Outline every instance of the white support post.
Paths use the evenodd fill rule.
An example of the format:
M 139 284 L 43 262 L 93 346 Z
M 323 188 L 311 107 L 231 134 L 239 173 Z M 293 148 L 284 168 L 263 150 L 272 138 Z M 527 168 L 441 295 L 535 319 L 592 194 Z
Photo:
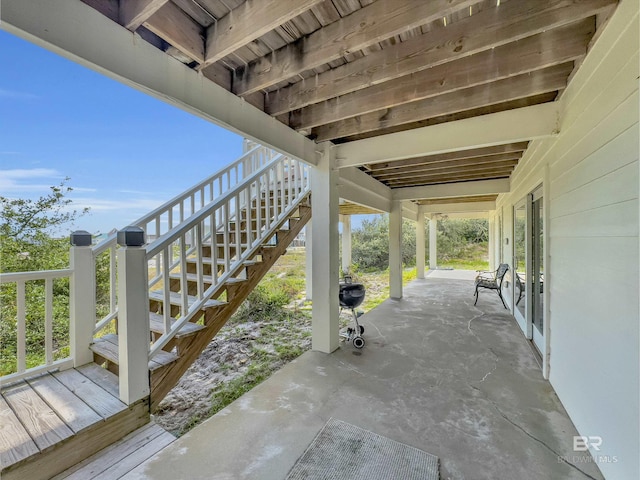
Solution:
M 74 367 L 78 367 L 93 361 L 93 354 L 89 347 L 93 339 L 96 316 L 96 291 L 95 268 L 91 245 L 91 235 L 87 232 L 75 232 L 71 235 L 70 266 L 73 271 L 70 282 L 70 341 L 71 353 L 74 363 Z
M 389 260 L 390 282 L 390 297 L 394 299 L 401 299 L 403 294 L 402 277 L 402 206 L 401 201 L 393 200 L 392 207 L 389 216 Z
M 339 244 L 338 217 L 339 213 L 338 182 L 338 173 L 335 167 L 335 150 L 329 141 L 320 146 L 323 148 L 318 166 L 312 169 L 312 207 L 314 222 L 313 234 L 312 271 L 313 292 L 312 329 L 312 350 L 330 353 L 339 347 L 339 301 L 338 297 L 339 265 Z
M 121 241 L 122 230 L 118 234 L 118 242 L 122 247 L 117 251 L 118 269 L 118 325 L 119 347 L 119 380 L 120 400 L 129 405 L 150 395 L 150 381 L 148 364 L 150 337 L 148 294 L 148 276 L 146 254 L 145 247 L 137 242 Z
M 313 284 L 312 280 L 313 276 L 313 264 L 312 260 L 313 256 L 313 243 L 312 238 L 313 234 L 312 225 L 312 220 L 309 220 L 305 227 L 305 258 L 306 262 L 305 271 L 305 280 L 306 300 L 312 300 L 312 296 Z
M 437 218 L 435 214 L 430 215 L 429 228 L 429 269 L 437 269 Z
M 351 228 L 351 215 L 341 215 L 342 229 L 342 271 L 343 275 L 351 273 L 352 253 Z
M 416 226 L 416 262 L 417 278 L 421 279 L 425 278 L 425 226 L 424 205 L 418 205 L 418 210 Z
M 488 223 L 488 232 L 489 266 L 489 270 L 496 270 L 495 259 L 495 253 L 496 247 L 495 241 L 496 235 L 495 229 L 496 227 L 495 216 L 490 216 Z

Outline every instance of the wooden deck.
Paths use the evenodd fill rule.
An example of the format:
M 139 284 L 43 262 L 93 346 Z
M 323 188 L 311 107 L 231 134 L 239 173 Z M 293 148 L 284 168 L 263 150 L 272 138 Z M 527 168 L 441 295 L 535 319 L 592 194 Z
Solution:
M 37 376 L 4 388 L 0 393 L 0 474 L 4 480 L 49 478 L 72 466 L 150 421 L 148 398 L 129 407 L 118 399 L 118 378 L 113 374 L 93 363 L 78 368 Z

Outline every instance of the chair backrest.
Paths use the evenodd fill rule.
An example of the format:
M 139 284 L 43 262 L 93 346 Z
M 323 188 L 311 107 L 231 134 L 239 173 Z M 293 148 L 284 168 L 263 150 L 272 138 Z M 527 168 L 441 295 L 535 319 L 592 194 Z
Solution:
M 501 286 L 503 280 L 506 273 L 509 269 L 509 265 L 504 263 L 499 265 L 498 269 L 496 271 L 496 282 Z

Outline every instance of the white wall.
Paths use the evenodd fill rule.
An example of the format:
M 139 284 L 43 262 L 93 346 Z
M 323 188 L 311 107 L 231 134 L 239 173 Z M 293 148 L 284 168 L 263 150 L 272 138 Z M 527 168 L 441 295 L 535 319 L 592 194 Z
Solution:
M 533 142 L 512 177 L 512 193 L 497 199 L 504 212 L 504 232 L 510 236 L 512 205 L 544 181 L 545 189 L 545 287 L 547 355 L 545 372 L 581 435 L 602 436 L 600 451 L 591 450 L 603 474 L 610 479 L 640 479 L 639 455 L 640 391 L 639 233 L 638 122 L 638 0 L 623 0 L 561 99 L 560 133 L 557 138 Z M 510 260 L 511 240 L 505 248 L 505 260 Z M 607 455 L 609 462 L 599 460 Z

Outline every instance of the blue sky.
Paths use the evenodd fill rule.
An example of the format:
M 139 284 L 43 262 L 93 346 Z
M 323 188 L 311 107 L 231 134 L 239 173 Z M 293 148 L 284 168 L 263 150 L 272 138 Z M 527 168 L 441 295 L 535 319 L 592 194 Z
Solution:
M 68 183 L 74 190 L 70 196 L 77 208 L 90 207 L 91 211 L 73 226 L 95 233 L 123 227 L 237 158 L 242 152 L 242 138 L 217 126 L 146 95 L 3 31 L 0 31 L 0 170 L 0 195 L 11 198 L 36 198 L 47 193 L 50 186 L 59 184 L 65 177 L 71 177 Z

